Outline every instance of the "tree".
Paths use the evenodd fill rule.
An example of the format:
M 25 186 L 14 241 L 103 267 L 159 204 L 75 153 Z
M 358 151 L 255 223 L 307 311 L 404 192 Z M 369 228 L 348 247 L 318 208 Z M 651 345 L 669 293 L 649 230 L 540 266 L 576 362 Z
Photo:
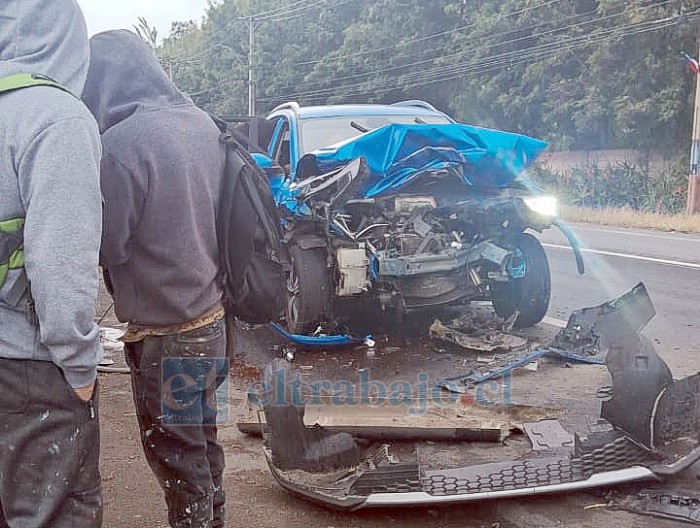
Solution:
M 157 51 L 180 87 L 205 109 L 228 116 L 247 112 L 248 25 L 252 14 L 255 28 L 255 92 L 261 114 L 283 101 L 296 100 L 305 105 L 351 102 L 392 102 L 403 99 L 425 99 L 466 122 L 517 131 L 547 139 L 558 149 L 639 148 L 662 148 L 669 151 L 686 143 L 692 121 L 692 77 L 685 74 L 677 52 L 695 48 L 692 19 L 700 14 L 696 0 L 498 0 L 373 0 L 224 0 L 211 2 L 201 28 L 193 23 L 176 24 Z
M 134 25 L 134 28 L 138 36 L 145 42 L 153 49 L 157 48 L 158 33 L 156 27 L 150 26 L 145 17 L 138 17 L 138 25 Z

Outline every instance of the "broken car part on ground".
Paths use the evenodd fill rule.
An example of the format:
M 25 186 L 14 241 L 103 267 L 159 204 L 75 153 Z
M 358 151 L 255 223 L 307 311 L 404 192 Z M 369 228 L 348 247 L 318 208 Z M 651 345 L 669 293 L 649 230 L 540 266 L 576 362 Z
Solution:
M 429 404 L 421 416 L 411 416 L 403 406 L 379 405 L 374 400 L 363 406 L 295 404 L 291 383 L 279 383 L 280 372 L 287 376 L 289 365 L 282 360 L 266 369 L 265 379 L 272 397 L 260 403 L 264 450 L 272 475 L 282 487 L 295 494 L 336 508 L 353 509 L 377 506 L 430 505 L 571 491 L 649 479 L 663 479 L 673 476 L 700 459 L 700 373 L 676 381 L 650 341 L 639 333 L 655 313 L 644 286 L 640 284 L 627 294 L 601 306 L 576 311 L 554 341 L 544 349 L 606 364 L 586 366 L 607 373 L 602 383 L 588 391 L 589 402 L 559 408 L 531 403 L 524 405 L 475 405 L 448 410 Z M 551 376 L 553 367 L 545 364 L 538 372 Z M 508 383 L 524 383 L 527 378 L 514 376 Z

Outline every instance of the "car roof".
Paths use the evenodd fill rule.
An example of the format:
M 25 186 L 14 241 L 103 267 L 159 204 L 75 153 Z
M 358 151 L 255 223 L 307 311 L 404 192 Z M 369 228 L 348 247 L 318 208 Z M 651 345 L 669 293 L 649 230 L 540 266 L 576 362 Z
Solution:
M 380 115 L 403 116 L 444 116 L 441 112 L 418 106 L 402 106 L 371 104 L 349 104 L 347 105 L 339 105 L 317 106 L 299 107 L 297 114 L 299 119 L 340 117 L 358 115 Z

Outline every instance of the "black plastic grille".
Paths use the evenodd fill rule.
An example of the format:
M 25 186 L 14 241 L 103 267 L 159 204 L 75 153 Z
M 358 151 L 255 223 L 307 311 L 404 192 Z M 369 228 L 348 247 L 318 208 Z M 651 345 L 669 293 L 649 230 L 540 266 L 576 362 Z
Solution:
M 400 464 L 369 471 L 360 477 L 352 487 L 352 493 L 365 496 L 374 493 L 402 493 L 422 491 L 439 496 L 513 490 L 574 482 L 584 480 L 596 473 L 627 468 L 649 462 L 651 455 L 626 437 L 620 437 L 602 446 L 572 458 L 571 450 L 555 450 L 522 460 L 492 463 L 440 471 L 426 471 L 419 479 L 417 465 Z

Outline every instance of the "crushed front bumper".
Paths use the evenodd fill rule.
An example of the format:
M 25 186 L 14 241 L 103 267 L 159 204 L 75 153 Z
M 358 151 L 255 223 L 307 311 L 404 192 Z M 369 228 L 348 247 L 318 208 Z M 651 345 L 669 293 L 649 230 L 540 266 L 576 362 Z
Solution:
M 597 355 L 605 361 L 613 386 L 602 388 L 597 397 L 602 399 L 599 416 L 591 416 L 587 427 L 574 427 L 555 416 L 537 416 L 531 421 L 522 420 L 518 425 L 524 436 L 527 448 L 518 453 L 505 449 L 501 457 L 491 449 L 488 457 L 465 454 L 460 458 L 443 461 L 418 445 L 407 450 L 405 429 L 399 442 L 369 442 L 361 427 L 344 431 L 332 428 L 304 425 L 304 408 L 278 404 L 290 400 L 278 393 L 274 399 L 277 404 L 264 406 L 264 450 L 271 473 L 282 487 L 297 495 L 336 508 L 355 510 L 366 507 L 445 504 L 566 492 L 643 480 L 666 478 L 682 471 L 700 458 L 700 373 L 676 381 L 650 341 L 638 333 L 653 316 L 653 306 L 643 286 L 638 286 L 630 293 L 606 304 L 574 313 L 567 328 L 553 343 L 560 348 L 565 346 L 578 354 Z M 268 367 L 268 384 L 278 390 L 287 390 L 275 383 L 273 368 Z M 279 362 L 276 368 L 288 368 Z

